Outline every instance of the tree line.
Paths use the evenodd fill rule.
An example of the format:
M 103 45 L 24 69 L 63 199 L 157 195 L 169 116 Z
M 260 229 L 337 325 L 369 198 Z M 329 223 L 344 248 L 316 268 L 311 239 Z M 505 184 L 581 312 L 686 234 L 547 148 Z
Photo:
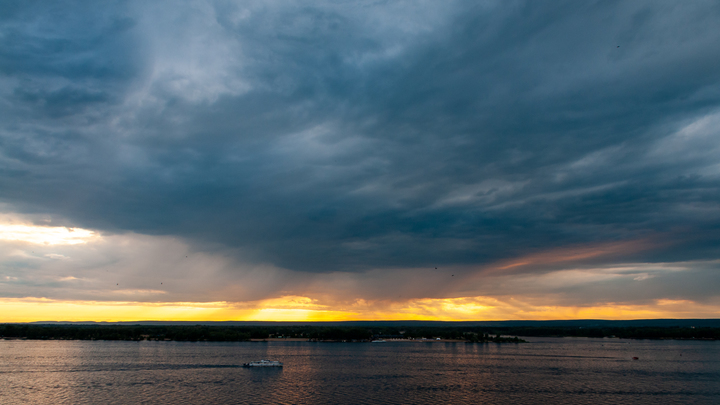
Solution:
M 475 327 L 423 326 L 417 327 L 377 326 L 373 327 L 300 325 L 257 326 L 195 325 L 82 325 L 0 324 L 0 338 L 91 340 L 162 340 L 185 341 L 246 341 L 252 339 L 283 338 L 299 338 L 316 341 L 367 341 L 375 339 L 445 339 L 462 340 L 470 342 L 518 342 L 522 339 L 507 336 L 550 337 L 591 337 L 595 338 L 610 337 L 638 339 L 697 339 L 720 340 L 720 328 L 656 327 L 618 327 L 596 328 L 570 327 Z

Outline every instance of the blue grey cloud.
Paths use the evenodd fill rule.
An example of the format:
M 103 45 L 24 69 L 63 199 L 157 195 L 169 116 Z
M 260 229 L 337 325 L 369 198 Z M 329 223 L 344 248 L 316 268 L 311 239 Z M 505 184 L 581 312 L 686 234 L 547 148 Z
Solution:
M 247 260 L 299 271 L 360 271 L 372 268 L 458 266 L 470 270 L 560 247 L 647 240 L 650 247 L 591 259 L 602 262 L 622 261 L 663 262 L 717 259 L 720 245 L 720 153 L 720 32 L 716 29 L 720 8 L 715 2 L 556 2 L 340 3 L 190 2 L 179 3 L 14 2 L 0 21 L 0 200 L 22 213 L 49 213 L 58 221 L 112 233 L 132 232 L 182 237 L 201 250 L 228 249 Z

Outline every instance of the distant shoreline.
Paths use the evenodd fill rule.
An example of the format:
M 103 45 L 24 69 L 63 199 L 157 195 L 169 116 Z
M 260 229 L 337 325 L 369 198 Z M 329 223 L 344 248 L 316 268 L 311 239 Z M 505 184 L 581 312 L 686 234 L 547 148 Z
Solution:
M 373 341 L 426 343 L 439 342 L 504 343 L 523 343 L 519 337 L 570 337 L 675 340 L 720 340 L 720 328 L 704 327 L 559 327 L 544 326 L 524 327 L 444 326 L 330 326 L 296 325 L 251 326 L 155 325 L 76 325 L 0 324 L 0 338 L 11 340 L 21 339 L 36 340 L 105 340 L 152 341 L 209 341 L 298 342 L 303 341 L 326 342 L 368 342 Z
M 393 339 L 383 340 L 383 343 L 526 343 L 526 341 L 521 339 L 513 340 L 514 338 L 508 338 L 504 337 L 496 341 L 489 340 L 485 341 L 473 341 L 465 339 Z M 370 340 L 317 340 L 302 338 L 258 338 L 256 339 L 250 339 L 249 342 L 305 342 L 328 343 L 375 343 Z

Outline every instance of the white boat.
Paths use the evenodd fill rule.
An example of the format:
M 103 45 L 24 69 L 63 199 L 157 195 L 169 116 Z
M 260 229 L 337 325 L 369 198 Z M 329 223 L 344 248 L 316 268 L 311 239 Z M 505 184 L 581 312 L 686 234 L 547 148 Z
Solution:
M 252 361 L 248 363 L 244 363 L 242 367 L 283 367 L 283 363 L 282 363 L 278 361 L 260 360 L 261 361 Z
M 382 339 L 375 339 L 377 340 L 372 340 L 371 343 L 385 343 L 386 341 Z

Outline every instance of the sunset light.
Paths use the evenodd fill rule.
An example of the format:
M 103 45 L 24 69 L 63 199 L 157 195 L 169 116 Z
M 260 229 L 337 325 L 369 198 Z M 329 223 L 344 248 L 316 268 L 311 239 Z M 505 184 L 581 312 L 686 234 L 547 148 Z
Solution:
M 83 244 L 98 238 L 95 232 L 88 230 L 78 228 L 58 227 L 42 226 L 19 224 L 0 224 L 0 241 L 18 241 L 41 245 L 70 245 Z
M 645 305 L 610 305 L 579 307 L 551 306 L 540 306 L 514 299 L 498 300 L 486 297 L 472 297 L 449 299 L 421 299 L 389 304 L 385 302 L 325 305 L 315 304 L 298 307 L 294 303 L 300 298 L 310 301 L 310 298 L 292 296 L 254 302 L 235 303 L 227 302 L 163 302 L 149 303 L 125 301 L 66 301 L 43 299 L 0 299 L 0 310 L 5 314 L 8 322 L 34 322 L 52 320 L 65 321 L 128 322 L 145 320 L 168 321 L 267 321 L 290 322 L 329 322 L 360 320 L 415 320 L 438 321 L 485 321 L 496 320 L 611 319 L 615 320 L 646 319 L 713 317 L 720 317 L 720 306 L 701 304 L 689 301 L 677 301 L 663 300 Z

